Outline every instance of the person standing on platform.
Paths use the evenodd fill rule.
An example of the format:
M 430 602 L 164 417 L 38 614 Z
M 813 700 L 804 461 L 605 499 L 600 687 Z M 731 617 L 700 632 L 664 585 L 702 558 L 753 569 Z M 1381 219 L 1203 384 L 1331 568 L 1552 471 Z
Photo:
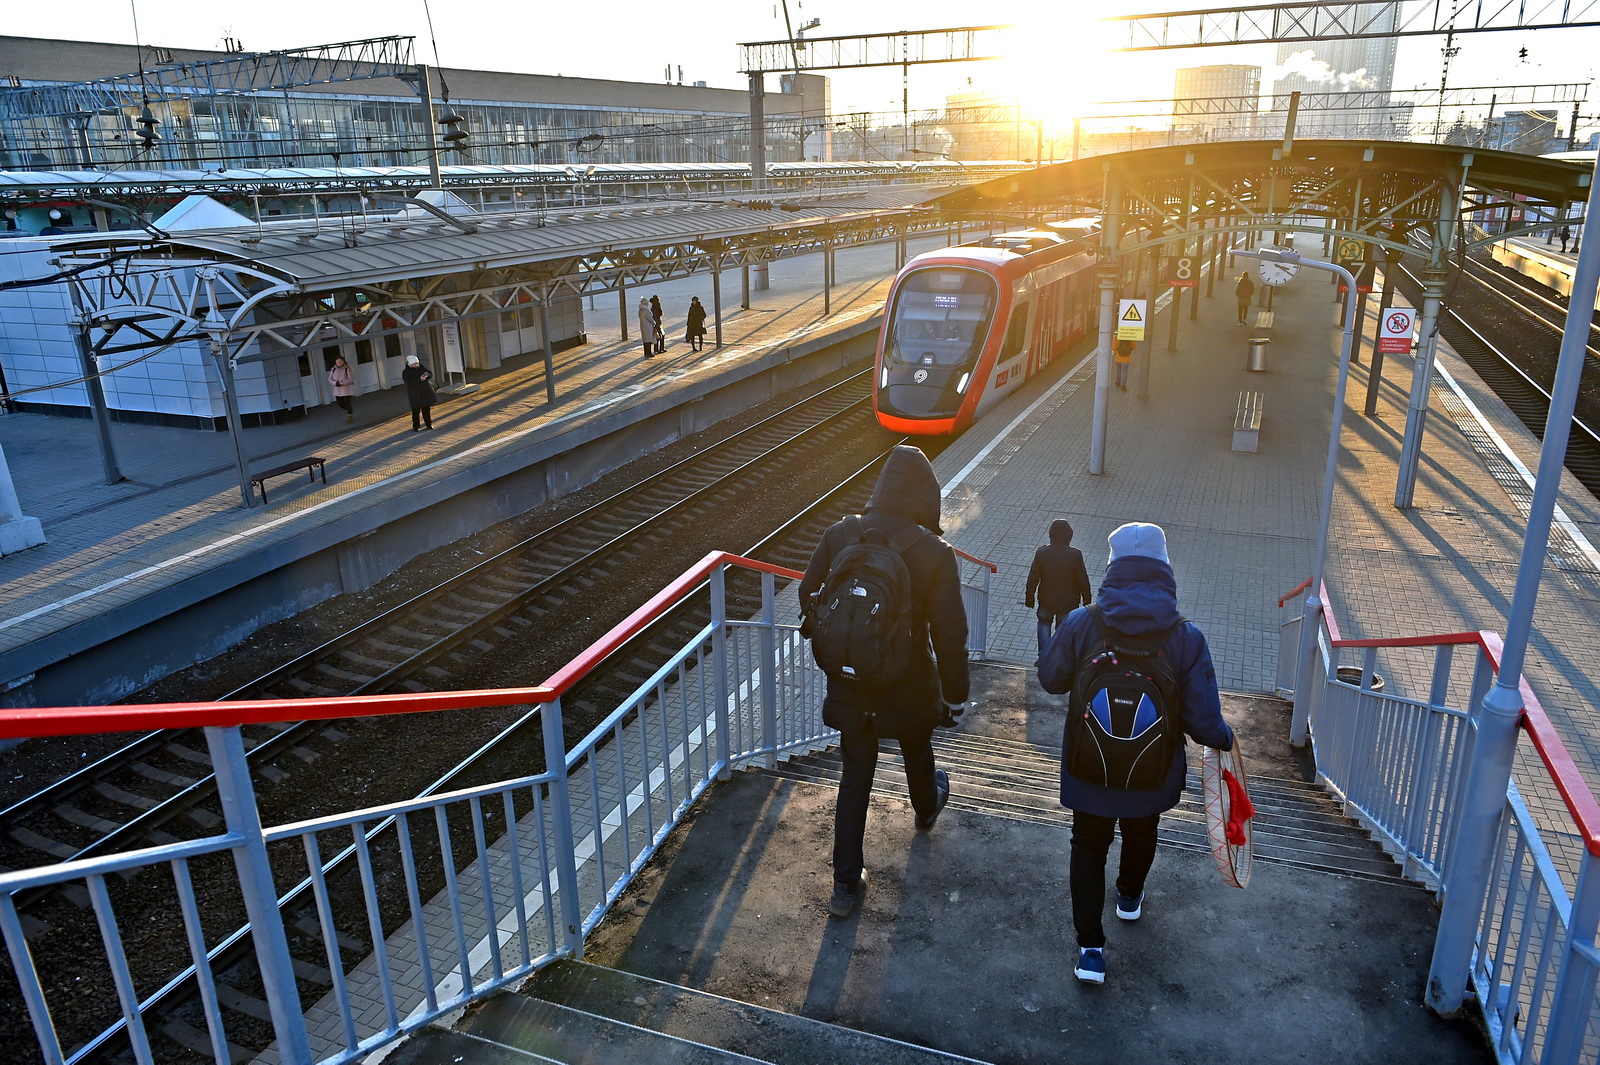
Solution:
M 654 342 L 658 351 L 663 351 L 666 345 L 664 332 L 662 327 L 663 315 L 663 310 L 658 296 L 652 295 L 649 300 L 651 311 Z
M 1049 526 L 1049 544 L 1037 548 L 1026 583 L 1024 605 L 1034 609 L 1037 595 L 1038 651 L 1041 659 L 1052 634 L 1074 609 L 1091 602 L 1092 591 L 1081 551 L 1071 545 L 1074 531 L 1067 519 L 1054 519 Z
M 1558 237 L 1561 242 L 1561 250 L 1564 255 L 1568 252 L 1568 245 L 1572 235 L 1570 227 L 1564 224 L 1558 231 Z
M 1073 813 L 1069 866 L 1069 886 L 1078 950 L 1074 973 L 1083 982 L 1103 984 L 1106 972 L 1103 919 L 1107 854 L 1118 825 L 1123 837 L 1116 884 L 1116 916 L 1125 921 L 1139 920 L 1145 900 L 1145 883 L 1156 854 L 1159 816 L 1179 803 L 1185 781 L 1184 735 L 1215 749 L 1232 750 L 1235 737 L 1223 718 L 1214 667 L 1204 633 L 1178 612 L 1175 580 L 1163 530 L 1157 525 L 1135 522 L 1122 525 L 1109 535 L 1110 559 L 1095 605 L 1074 610 L 1048 644 L 1037 671 L 1043 689 L 1054 694 L 1072 693 L 1063 743 L 1060 802 Z M 1139 702 L 1145 710 L 1153 695 L 1160 703 L 1153 724 L 1137 713 L 1131 726 L 1123 722 L 1115 735 L 1139 726 L 1141 740 L 1148 745 L 1159 731 L 1171 736 L 1164 779 L 1159 761 L 1146 767 L 1151 789 L 1113 786 L 1084 778 L 1097 772 L 1106 777 L 1113 751 L 1111 745 L 1095 748 L 1094 756 L 1075 761 L 1077 739 L 1090 730 L 1105 697 L 1125 692 L 1111 685 L 1136 670 L 1149 683 Z
M 644 347 L 644 357 L 648 358 L 653 357 L 655 350 L 655 325 L 648 299 L 641 297 L 639 303 L 637 315 L 640 334 Z
M 354 422 L 353 400 L 356 393 L 354 376 L 343 355 L 335 358 L 333 366 L 329 369 L 328 378 L 332 387 L 336 403 L 347 415 L 347 424 Z
M 690 306 L 687 313 L 686 339 L 694 352 L 702 351 L 706 330 L 705 326 L 706 310 L 697 297 L 692 297 Z
M 1251 301 L 1255 291 L 1255 286 L 1247 271 L 1239 275 L 1235 293 L 1238 307 L 1238 324 L 1246 324 L 1246 320 L 1249 313 Z
M 417 355 L 407 356 L 407 364 L 402 374 L 412 414 L 412 431 L 432 430 L 431 408 L 437 401 L 436 393 L 431 383 L 433 375 L 430 370 L 422 365 Z
M 1135 341 L 1128 339 L 1119 339 L 1114 342 L 1113 350 L 1116 376 L 1115 381 L 1117 387 L 1123 391 L 1127 391 L 1127 383 Z
M 862 844 L 881 739 L 898 739 L 917 832 L 931 831 L 950 795 L 949 775 L 936 768 L 931 740 L 934 727 L 954 727 L 968 697 L 967 624 L 955 551 L 940 535 L 940 487 L 928 458 L 915 447 L 900 444 L 891 451 L 862 516 L 850 516 L 825 530 L 799 585 L 803 634 L 812 640 L 815 655 L 834 638 L 833 620 L 849 612 L 838 604 L 855 595 L 868 595 L 858 582 L 850 582 L 847 593 L 829 587 L 829 578 L 843 583 L 849 553 L 862 558 L 864 544 L 882 544 L 900 556 L 909 580 L 901 603 L 903 667 L 897 681 L 879 686 L 829 669 L 822 720 L 841 734 L 842 776 L 837 796 L 833 854 L 833 890 L 828 909 L 833 917 L 846 918 L 857 912 L 868 886 Z M 856 662 L 862 672 L 871 668 L 866 662 Z

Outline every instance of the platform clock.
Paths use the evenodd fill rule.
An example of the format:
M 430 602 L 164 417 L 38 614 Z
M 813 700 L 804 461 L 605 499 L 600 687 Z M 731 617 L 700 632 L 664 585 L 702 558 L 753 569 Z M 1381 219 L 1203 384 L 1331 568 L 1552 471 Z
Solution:
M 1263 284 L 1276 287 L 1286 284 L 1296 276 L 1299 268 L 1299 263 L 1295 261 L 1284 261 L 1261 259 L 1256 264 L 1257 275 Z

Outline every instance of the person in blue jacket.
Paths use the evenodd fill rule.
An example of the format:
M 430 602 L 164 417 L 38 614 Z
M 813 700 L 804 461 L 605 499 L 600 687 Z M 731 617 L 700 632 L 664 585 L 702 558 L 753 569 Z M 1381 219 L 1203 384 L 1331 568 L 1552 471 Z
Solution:
M 1079 952 L 1074 973 L 1082 981 L 1102 984 L 1105 974 L 1103 917 L 1107 853 L 1119 824 L 1123 842 L 1116 884 L 1118 917 L 1128 922 L 1142 915 L 1146 879 L 1155 857 L 1159 816 L 1179 803 L 1187 772 L 1183 744 L 1175 747 L 1165 784 L 1157 790 L 1143 791 L 1101 786 L 1075 778 L 1067 770 L 1068 752 L 1065 737 L 1059 801 L 1074 812 L 1068 877 Z M 1109 535 L 1110 559 L 1097 601 L 1107 624 L 1131 637 L 1169 631 L 1162 653 L 1178 679 L 1183 731 L 1199 744 L 1231 751 L 1235 737 L 1223 718 L 1214 667 L 1204 633 L 1178 612 L 1175 577 L 1168 558 L 1164 531 L 1157 525 L 1135 522 L 1122 525 Z M 1071 692 L 1080 663 L 1101 645 L 1101 634 L 1088 606 L 1074 610 L 1053 636 L 1041 659 L 1038 672 L 1042 688 L 1055 695 Z

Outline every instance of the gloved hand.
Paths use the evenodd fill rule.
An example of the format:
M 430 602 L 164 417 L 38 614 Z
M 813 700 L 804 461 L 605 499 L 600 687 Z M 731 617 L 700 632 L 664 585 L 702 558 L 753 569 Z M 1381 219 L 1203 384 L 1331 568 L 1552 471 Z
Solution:
M 966 709 L 964 703 L 945 703 L 944 716 L 937 727 L 943 728 L 955 728 Z

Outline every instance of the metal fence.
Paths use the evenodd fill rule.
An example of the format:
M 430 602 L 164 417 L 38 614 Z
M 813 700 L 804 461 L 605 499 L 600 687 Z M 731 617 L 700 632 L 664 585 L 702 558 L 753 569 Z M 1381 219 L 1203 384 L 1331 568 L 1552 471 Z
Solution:
M 1452 849 L 1473 744 L 1475 712 L 1496 679 L 1499 637 L 1487 632 L 1387 640 L 1342 640 L 1335 618 L 1324 611 L 1308 693 L 1318 775 L 1402 866 L 1405 874 L 1443 897 L 1455 889 L 1479 894 L 1469 988 L 1481 1008 L 1499 1061 L 1551 1065 L 1600 1061 L 1600 1002 L 1595 997 L 1600 958 L 1594 944 L 1600 925 L 1600 881 L 1594 834 L 1596 803 L 1530 690 L 1522 685 L 1526 708 L 1520 734 L 1533 742 L 1522 772 L 1537 774 L 1565 799 L 1532 813 L 1514 781 L 1507 790 L 1487 884 L 1474 883 L 1452 866 Z M 1301 618 L 1283 624 L 1281 663 L 1293 663 Z M 1294 688 L 1293 676 L 1280 672 L 1279 689 Z
M 734 767 L 762 764 L 831 742 L 834 735 L 820 720 L 825 685 L 795 625 L 777 623 L 777 582 L 800 574 L 729 555 L 712 554 L 539 688 L 494 692 L 494 703 L 537 703 L 545 771 L 373 808 L 262 829 L 238 725 L 209 723 L 205 718 L 276 720 L 286 716 L 351 717 L 413 710 L 470 708 L 472 692 L 272 703 L 184 704 L 188 725 L 205 724 L 226 821 L 222 835 L 0 875 L 0 924 L 45 1063 L 71 1065 L 116 1039 L 126 1039 L 137 1063 L 154 1061 L 149 1024 L 187 1030 L 190 1045 L 230 1061 L 230 1034 L 216 973 L 219 956 L 248 934 L 280 1062 L 334 1065 L 354 1061 L 452 1010 L 511 984 L 558 957 L 582 955 L 583 942 L 697 798 Z M 81 883 L 99 920 L 104 958 L 66 960 L 86 972 L 100 965 L 117 990 L 122 1019 L 103 1031 L 61 1033 L 51 1006 L 62 1007 L 58 958 L 37 957 L 15 899 L 20 892 Z M 562 695 L 579 677 L 672 605 L 709 583 L 712 619 L 570 751 L 562 738 Z M 119 922 L 110 881 L 119 876 L 149 877 L 169 869 L 172 905 L 153 931 Z M 210 940 L 195 884 L 214 897 L 217 868 L 195 873 L 194 863 L 227 858 L 235 868 L 227 881 L 250 932 Z M 760 571 L 762 608 L 754 619 L 725 617 L 724 575 L 730 566 Z M 327 993 L 317 1002 L 303 1003 L 295 978 L 311 962 L 290 947 L 314 933 L 324 945 Z M 165 940 L 174 975 L 158 989 L 138 988 L 128 959 Z M 988 563 L 982 585 L 965 591 L 973 631 L 986 632 Z M 178 1021 L 160 1006 L 179 984 L 198 992 Z M 106 707 L 59 712 L 100 721 Z M 101 731 L 64 722 L 58 733 Z M 32 713 L 34 726 L 54 711 Z

